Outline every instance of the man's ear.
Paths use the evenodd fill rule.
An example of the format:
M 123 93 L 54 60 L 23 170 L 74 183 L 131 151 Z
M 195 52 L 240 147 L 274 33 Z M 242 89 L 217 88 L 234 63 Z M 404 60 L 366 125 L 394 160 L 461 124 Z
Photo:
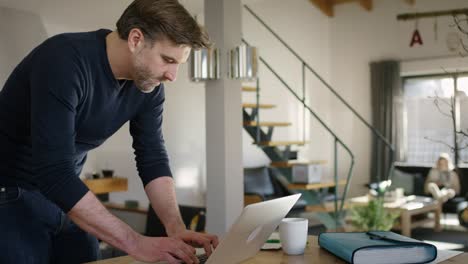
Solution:
M 133 53 L 136 51 L 140 50 L 144 45 L 144 41 L 145 41 L 143 32 L 139 29 L 138 28 L 134 28 L 129 32 L 128 39 L 128 44 L 129 50 Z

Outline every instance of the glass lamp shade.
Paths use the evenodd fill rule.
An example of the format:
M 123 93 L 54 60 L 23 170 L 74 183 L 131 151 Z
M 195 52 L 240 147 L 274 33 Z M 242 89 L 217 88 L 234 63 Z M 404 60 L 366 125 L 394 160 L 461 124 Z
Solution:
M 257 75 L 258 68 L 258 64 L 257 51 L 256 47 L 253 47 L 243 44 L 233 49 L 229 52 L 228 60 L 229 69 L 228 73 L 229 77 L 233 79 L 252 80 L 256 79 Z
M 204 48 L 197 50 L 192 50 L 190 57 L 190 79 L 193 81 L 201 81 L 219 79 L 220 75 L 219 66 L 219 53 L 218 49 L 212 48 Z

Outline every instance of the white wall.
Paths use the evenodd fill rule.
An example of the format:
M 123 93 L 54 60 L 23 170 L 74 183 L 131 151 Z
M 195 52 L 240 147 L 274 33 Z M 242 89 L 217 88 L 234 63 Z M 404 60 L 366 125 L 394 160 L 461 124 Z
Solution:
M 414 8 L 398 0 L 375 0 L 373 12 L 364 11 L 358 4 L 344 4 L 337 6 L 334 19 L 326 17 L 307 0 L 244 0 L 247 4 L 275 30 L 279 35 L 344 96 L 367 120 L 371 120 L 369 62 L 387 58 L 406 60 L 401 66 L 404 74 L 438 71 L 438 64 L 449 65 L 453 70 L 467 64 L 465 59 L 427 59 L 434 56 L 450 54 L 444 47 L 444 37 L 449 30 L 450 18 L 440 18 L 439 23 L 439 40 L 435 44 L 432 32 L 433 20 L 420 20 L 419 26 L 424 42 L 424 47 L 408 48 L 415 22 L 397 22 L 396 17 L 398 13 L 449 9 L 468 6 L 465 0 L 438 1 L 434 0 L 416 1 Z M 0 0 L 0 6 L 13 7 L 24 11 L 0 10 L 0 60 L 0 84 L 16 64 L 29 50 L 48 36 L 62 32 L 92 30 L 99 28 L 114 28 L 115 21 L 130 1 L 92 0 L 73 1 L 69 0 L 18 0 L 14 1 Z M 175 178 L 178 185 L 177 190 L 181 204 L 203 204 L 205 183 L 205 94 L 204 85 L 186 81 L 187 69 L 184 65 L 180 71 L 179 80 L 167 86 L 166 93 L 167 100 L 163 128 Z M 360 186 L 369 180 L 370 154 L 370 133 L 334 98 L 308 74 L 307 88 L 309 95 L 308 99 L 313 109 L 343 137 L 356 153 L 357 165 L 354 175 L 352 194 L 357 194 L 365 190 Z M 107 166 L 113 167 L 118 175 L 129 178 L 130 192 L 111 194 L 112 200 L 138 199 L 145 207 L 147 203 L 135 168 L 128 128 L 124 126 L 98 150 L 91 152 L 85 171 L 98 170 Z M 295 87 L 299 87 L 300 66 L 293 57 L 244 11 L 243 16 L 244 38 L 259 48 L 260 55 L 271 61 L 272 66 L 283 72 L 285 80 Z M 289 129 L 277 129 L 275 136 L 278 140 L 299 140 L 298 127 L 302 126 L 297 105 L 283 103 L 294 101 L 275 78 L 261 66 L 263 102 L 281 105 L 270 113 L 263 111 L 263 120 L 290 121 L 295 124 Z M 331 140 L 315 121 L 311 120 L 306 126 L 310 132 L 308 146 L 301 148 L 301 156 L 306 159 L 326 159 L 332 167 Z M 252 140 L 244 132 L 244 164 L 249 167 L 269 163 L 259 149 L 251 145 Z M 201 12 L 199 1 L 182 1 L 194 15 Z M 245 101 L 253 101 L 253 96 L 245 95 Z M 341 170 L 345 169 L 348 160 L 344 160 Z M 413 58 L 427 58 L 423 62 Z
M 445 38 L 448 32 L 455 31 L 450 17 L 438 18 L 438 41 L 434 40 L 434 19 L 419 20 L 419 27 L 424 43 L 422 47 L 409 48 L 409 45 L 415 22 L 403 22 L 395 20 L 398 13 L 420 12 L 458 8 L 466 8 L 468 3 L 462 0 L 444 1 L 431 0 L 417 1 L 415 6 L 410 6 L 403 1 L 389 0 L 375 0 L 372 12 L 365 11 L 360 5 L 353 3 L 338 5 L 335 9 L 335 17 L 328 18 L 306 0 L 285 1 L 265 0 L 244 0 L 248 5 L 329 83 L 368 121 L 372 121 L 369 62 L 385 59 L 402 60 L 402 75 L 441 72 L 443 68 L 447 70 L 466 69 L 466 60 L 449 52 L 445 46 Z M 361 194 L 365 191 L 364 184 L 369 181 L 371 153 L 371 132 L 317 81 L 311 81 L 308 74 L 308 88 L 310 105 L 354 152 L 356 161 L 351 191 L 351 195 Z M 260 52 L 292 87 L 300 86 L 300 65 L 281 45 L 254 20 L 250 14 L 244 11 L 244 38 L 253 45 L 259 47 Z M 277 129 L 275 133 L 284 139 L 293 140 L 301 137 L 296 133 L 301 126 L 300 114 L 279 82 L 261 64 L 260 75 L 263 102 L 283 105 L 287 102 L 286 106 L 280 106 L 279 113 L 275 110 L 262 111 L 263 120 L 291 121 L 295 124 L 288 130 Z M 311 119 L 309 134 L 310 145 L 301 149 L 301 156 L 307 159 L 328 159 L 329 176 L 333 160 L 331 138 Z M 268 159 L 256 147 L 249 144 L 252 140 L 244 132 L 244 160 L 246 165 L 255 166 L 268 163 Z M 340 147 L 340 177 L 344 177 L 348 167 L 349 159 Z M 253 96 L 245 96 L 246 100 L 253 101 Z M 440 58 L 448 55 L 453 58 Z
M 242 2 L 247 5 L 296 52 L 313 68 L 326 79 L 329 79 L 329 59 L 330 53 L 329 32 L 329 20 L 325 17 L 307 0 L 294 0 L 290 1 L 272 0 L 246 0 Z M 275 128 L 273 135 L 273 140 L 279 140 L 294 141 L 303 139 L 303 130 L 302 108 L 299 103 L 281 83 L 263 64 L 259 63 L 259 71 L 261 94 L 260 102 L 278 105 L 275 109 L 261 111 L 260 120 L 266 121 L 293 122 L 292 126 L 288 128 Z M 249 44 L 258 48 L 259 53 L 298 95 L 302 96 L 302 63 L 267 31 L 249 12 L 244 9 L 243 14 L 243 36 Z M 321 126 L 307 114 L 306 125 L 306 140 L 311 142 L 303 147 L 299 147 L 301 159 L 309 160 L 314 159 L 326 160 L 331 161 L 331 139 Z M 330 119 L 329 96 L 324 89 L 318 86 L 316 81 L 309 72 L 306 76 L 306 87 L 307 101 L 318 114 L 328 123 Z M 259 148 L 251 144 L 253 139 L 244 131 L 244 164 L 248 167 L 264 165 L 269 163 L 268 159 Z M 255 93 L 244 94 L 244 102 L 255 102 Z
M 2 61 L 0 71 L 0 82 L 3 87 L 4 80 L 20 60 L 34 47 L 48 37 L 63 32 L 88 31 L 103 28 L 115 29 L 115 23 L 125 8 L 131 1 L 124 1 L 102 0 L 98 1 L 88 0 L 75 1 L 69 0 L 18 0 L 14 1 L 0 0 L 0 57 Z M 166 86 L 166 99 L 163 129 L 167 147 L 171 160 L 171 165 L 177 185 L 176 190 L 180 203 L 190 205 L 203 205 L 205 188 L 205 115 L 204 110 L 205 102 L 204 83 L 193 83 L 188 81 L 187 65 L 181 67 L 178 80 Z M 90 152 L 83 173 L 98 171 L 107 167 L 113 168 L 118 176 L 129 178 L 129 192 L 112 193 L 109 198 L 116 202 L 122 202 L 127 199 L 138 200 L 142 206 L 147 206 L 148 202 L 136 170 L 129 132 L 127 124 L 99 148 Z M 194 14 L 204 9 L 200 1 L 180 1 Z M 5 9 L 4 6 L 16 9 Z
M 385 59 L 392 59 L 403 60 L 402 67 L 404 74 L 415 73 L 442 72 L 441 66 L 455 68 L 466 63 L 466 59 L 455 58 L 451 59 L 430 59 L 434 57 L 454 54 L 449 52 L 445 46 L 445 37 L 449 31 L 456 31 L 448 25 L 452 22 L 451 17 L 442 17 L 438 19 L 438 40 L 434 41 L 434 19 L 423 19 L 419 21 L 419 30 L 422 36 L 424 45 L 410 48 L 409 45 L 415 25 L 414 21 L 401 22 L 396 20 L 396 16 L 401 13 L 434 11 L 468 7 L 468 2 L 464 0 L 439 1 L 435 0 L 416 1 L 416 6 L 409 6 L 404 1 L 386 0 L 375 0 L 372 12 L 365 11 L 357 4 L 345 4 L 337 6 L 334 18 L 330 19 L 330 43 L 332 52 L 330 64 L 331 72 L 331 82 L 338 90 L 367 120 L 371 120 L 372 113 L 371 108 L 370 73 L 369 62 Z M 357 153 L 357 169 L 354 175 L 353 184 L 359 188 L 352 189 L 353 194 L 364 191 L 360 186 L 368 181 L 370 162 L 370 135 L 364 127 L 354 118 L 344 110 L 343 106 L 333 99 L 331 105 L 335 116 L 332 126 L 338 128 L 341 134 Z
M 45 29 L 42 23 L 41 17 L 27 12 L 6 8 L 0 8 L 0 33 L 2 37 L 0 39 L 0 85 L 0 89 L 3 89 L 3 84 L 16 65 L 18 58 L 22 57 L 26 54 L 42 40 L 46 35 Z M 19 30 L 12 30 L 12 24 L 17 25 Z

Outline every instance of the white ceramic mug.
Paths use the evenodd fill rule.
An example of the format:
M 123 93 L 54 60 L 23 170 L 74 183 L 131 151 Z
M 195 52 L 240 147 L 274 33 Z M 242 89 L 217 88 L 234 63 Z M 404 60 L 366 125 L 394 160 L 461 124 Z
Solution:
M 281 240 L 282 249 L 286 254 L 291 255 L 298 255 L 303 254 L 307 243 L 308 231 L 308 219 L 302 218 L 284 218 L 281 222 L 279 226 L 280 242 Z

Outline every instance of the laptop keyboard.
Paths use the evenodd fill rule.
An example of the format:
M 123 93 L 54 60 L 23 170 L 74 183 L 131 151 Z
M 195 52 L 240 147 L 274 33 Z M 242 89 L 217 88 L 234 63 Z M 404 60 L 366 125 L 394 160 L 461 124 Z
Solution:
M 206 263 L 206 262 L 208 258 L 209 257 L 205 254 L 201 254 L 203 255 L 196 255 L 196 256 L 198 259 L 200 264 L 202 264 Z M 185 262 L 183 263 L 185 264 Z
M 199 261 L 200 264 L 204 264 L 207 260 L 208 258 L 209 257 L 205 254 L 201 255 L 197 255 L 197 257 Z

